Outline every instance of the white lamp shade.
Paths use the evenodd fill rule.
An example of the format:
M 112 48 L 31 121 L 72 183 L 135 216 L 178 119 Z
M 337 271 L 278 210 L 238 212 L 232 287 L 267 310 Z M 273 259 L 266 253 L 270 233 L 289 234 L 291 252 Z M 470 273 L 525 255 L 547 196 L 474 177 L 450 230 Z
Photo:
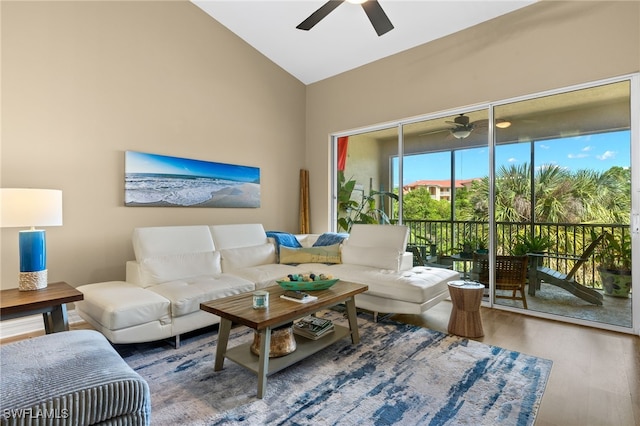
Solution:
M 61 226 L 63 224 L 62 213 L 62 191 L 49 189 L 7 188 L 0 188 L 0 227 L 7 227 Z

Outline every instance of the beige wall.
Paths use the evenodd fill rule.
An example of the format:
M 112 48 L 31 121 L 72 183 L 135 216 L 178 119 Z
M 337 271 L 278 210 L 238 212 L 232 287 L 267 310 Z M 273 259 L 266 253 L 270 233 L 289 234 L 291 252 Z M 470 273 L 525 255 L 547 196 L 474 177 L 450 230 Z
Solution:
M 307 86 L 307 161 L 310 172 L 312 200 L 311 216 L 312 232 L 329 228 L 332 219 L 329 213 L 330 182 L 323 178 L 329 175 L 331 161 L 329 135 L 333 133 L 489 101 L 496 101 L 576 84 L 633 73 L 640 70 L 640 2 L 541 2 L 450 36 L 415 48 L 332 78 Z
M 305 86 L 267 59 L 189 2 L 1 2 L 2 77 L 1 187 L 35 187 L 63 189 L 64 226 L 47 229 L 49 279 L 64 280 L 75 286 L 91 282 L 124 279 L 125 261 L 133 258 L 130 236 L 135 226 L 261 222 L 266 228 L 295 232 L 298 228 L 298 189 L 299 169 L 304 167 Z M 124 151 L 130 150 L 259 167 L 261 171 L 261 207 L 257 209 L 139 208 L 123 207 L 124 175 Z M 2 289 L 18 286 L 17 229 L 2 229 Z

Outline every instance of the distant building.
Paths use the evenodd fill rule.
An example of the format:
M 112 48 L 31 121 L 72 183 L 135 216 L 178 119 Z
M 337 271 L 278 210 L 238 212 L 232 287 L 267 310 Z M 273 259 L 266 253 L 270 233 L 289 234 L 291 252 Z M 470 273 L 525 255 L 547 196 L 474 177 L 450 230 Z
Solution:
M 444 200 L 451 201 L 451 182 L 450 178 L 445 180 L 420 180 L 403 186 L 403 194 L 406 194 L 414 190 L 421 188 L 426 188 L 429 192 L 432 198 L 436 200 Z M 455 180 L 455 187 L 459 189 L 464 187 L 469 188 L 471 187 L 473 181 L 477 181 L 482 180 L 479 178 L 473 178 L 471 179 Z

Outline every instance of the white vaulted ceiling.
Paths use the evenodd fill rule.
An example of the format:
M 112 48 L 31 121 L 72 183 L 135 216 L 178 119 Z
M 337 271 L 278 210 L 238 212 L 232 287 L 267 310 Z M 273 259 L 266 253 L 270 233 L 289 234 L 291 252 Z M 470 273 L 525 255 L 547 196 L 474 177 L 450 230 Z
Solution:
M 309 31 L 300 30 L 295 27 L 324 4 L 326 0 L 277 1 L 269 0 L 192 0 L 193 3 L 267 57 L 305 84 L 310 84 L 456 32 L 532 4 L 537 0 L 447 0 L 443 1 L 419 0 L 380 0 L 379 3 L 395 28 L 382 36 L 377 35 L 361 6 L 345 2 L 334 10 Z

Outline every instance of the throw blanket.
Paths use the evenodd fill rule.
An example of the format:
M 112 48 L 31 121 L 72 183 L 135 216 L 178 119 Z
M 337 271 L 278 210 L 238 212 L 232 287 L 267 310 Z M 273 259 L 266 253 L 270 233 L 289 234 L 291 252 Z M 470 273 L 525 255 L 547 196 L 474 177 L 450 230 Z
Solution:
M 338 233 L 328 232 L 320 235 L 316 242 L 312 245 L 315 247 L 322 246 L 327 246 L 342 243 L 341 242 L 350 235 L 346 233 Z
M 292 234 L 284 232 L 276 231 L 267 231 L 266 234 L 269 237 L 273 238 L 276 242 L 276 245 L 278 252 L 281 245 L 286 247 L 297 248 L 302 247 L 296 237 Z

